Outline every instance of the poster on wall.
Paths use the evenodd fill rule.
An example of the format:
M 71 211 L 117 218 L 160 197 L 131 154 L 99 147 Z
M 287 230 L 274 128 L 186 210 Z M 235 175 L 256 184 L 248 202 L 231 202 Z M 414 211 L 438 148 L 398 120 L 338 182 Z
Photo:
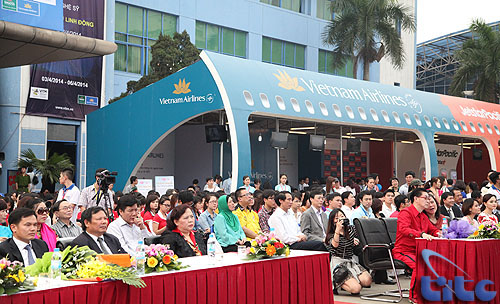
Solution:
M 171 189 L 175 189 L 174 184 L 174 176 L 155 176 L 155 190 L 161 195 L 165 194 L 167 190 Z
M 153 180 L 151 179 L 138 179 L 137 190 L 140 193 L 144 196 L 147 197 L 149 191 L 152 190 L 153 190 Z
M 85 115 L 99 108 L 101 96 L 102 76 L 102 57 L 93 57 L 88 58 L 31 65 L 30 90 L 28 96 L 26 114 L 49 116 L 80 120 L 84 120 Z M 64 0 L 63 8 L 64 20 L 64 31 L 69 34 L 101 39 L 104 37 L 104 0 Z
M 37 0 L 33 1 L 23 0 L 2 0 L 0 8 L 0 19 L 6 21 L 26 25 L 58 31 L 63 31 L 63 0 Z

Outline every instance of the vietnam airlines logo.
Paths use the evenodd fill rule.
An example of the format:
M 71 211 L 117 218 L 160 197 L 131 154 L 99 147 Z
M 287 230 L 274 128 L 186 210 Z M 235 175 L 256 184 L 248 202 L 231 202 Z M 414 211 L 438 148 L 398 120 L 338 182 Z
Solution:
M 305 90 L 303 87 L 298 84 L 298 80 L 297 77 L 291 78 L 284 70 L 283 72 L 279 70 L 278 71 L 279 75 L 275 74 L 273 74 L 279 81 L 278 86 L 279 86 L 287 90 L 294 90 L 300 92 Z
M 26 3 L 24 6 L 25 8 L 30 9 L 32 8 L 30 4 Z
M 173 94 L 186 94 L 192 91 L 189 88 L 190 82 L 186 83 L 185 80 L 186 79 L 179 79 L 179 83 L 177 84 L 174 83 L 175 91 L 174 89 Z

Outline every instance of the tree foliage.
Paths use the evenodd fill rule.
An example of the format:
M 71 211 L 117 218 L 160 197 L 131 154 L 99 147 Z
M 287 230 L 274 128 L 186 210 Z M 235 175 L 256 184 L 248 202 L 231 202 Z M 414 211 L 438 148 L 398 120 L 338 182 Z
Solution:
M 48 150 L 47 154 L 51 157 L 45 160 L 37 158 L 35 154 L 31 149 L 27 149 L 22 151 L 20 156 L 17 161 L 17 168 L 32 168 L 35 174 L 41 174 L 43 178 L 42 179 L 42 184 L 45 181 L 49 182 L 53 184 L 59 181 L 59 176 L 61 171 L 66 168 L 74 169 L 74 165 L 71 162 L 70 158 L 65 154 L 52 153 L 52 156 Z
M 415 20 L 409 7 L 400 4 L 393 0 L 333 0 L 331 7 L 336 17 L 327 25 L 323 33 L 323 40 L 325 44 L 334 46 L 333 55 L 333 68 L 336 69 L 344 66 L 348 60 L 352 60 L 354 78 L 356 78 L 358 63 L 363 62 L 363 80 L 369 80 L 369 65 L 375 61 L 379 62 L 385 55 L 389 56 L 392 64 L 398 69 L 402 68 L 405 58 L 403 43 L 395 23 L 400 23 L 402 31 L 415 32 Z
M 464 96 L 463 92 L 466 88 L 467 83 L 473 82 L 473 95 L 474 99 L 495 103 L 499 103 L 500 93 L 500 32 L 494 30 L 483 21 L 479 20 L 474 20 L 470 27 L 475 39 L 468 40 L 463 44 L 461 50 L 454 54 L 459 63 L 459 67 L 455 73 L 450 88 L 451 94 L 458 96 Z
M 192 64 L 198 60 L 200 51 L 191 43 L 189 34 L 185 31 L 181 33 L 174 33 L 172 37 L 168 35 L 162 35 L 161 33 L 155 44 L 151 46 L 152 58 L 150 65 L 149 74 L 142 77 L 137 81 L 129 81 L 127 84 L 127 89 L 119 96 L 109 101 L 109 103 L 114 102 L 131 94 L 180 70 Z

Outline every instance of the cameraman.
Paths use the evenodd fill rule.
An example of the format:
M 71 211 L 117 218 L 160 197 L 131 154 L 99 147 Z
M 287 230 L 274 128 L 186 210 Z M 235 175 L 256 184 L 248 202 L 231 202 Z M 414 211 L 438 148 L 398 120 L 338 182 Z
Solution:
M 107 193 L 109 198 L 108 202 L 104 196 L 103 198 L 103 191 L 99 185 L 99 179 L 105 180 L 101 173 L 107 170 L 104 168 L 98 168 L 95 173 L 96 182 L 93 184 L 83 189 L 82 190 L 80 196 L 80 204 L 83 209 L 82 211 L 91 207 L 98 206 L 109 210 L 107 211 L 112 212 L 113 204 L 113 193 L 107 188 Z M 102 197 L 98 204 L 97 201 L 98 197 Z M 95 195 L 98 193 L 100 195 Z

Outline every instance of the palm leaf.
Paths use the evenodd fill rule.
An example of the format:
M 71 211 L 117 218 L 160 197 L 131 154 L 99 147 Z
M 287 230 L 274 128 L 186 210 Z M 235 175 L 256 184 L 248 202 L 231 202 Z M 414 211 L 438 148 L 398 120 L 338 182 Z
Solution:
M 40 174 L 44 177 L 46 177 L 53 183 L 57 182 L 61 171 L 66 168 L 74 168 L 74 166 L 71 162 L 69 157 L 65 154 L 59 155 L 61 154 L 55 153 L 51 154 L 50 151 L 46 151 L 48 155 L 51 155 L 48 159 L 44 160 L 37 158 L 36 154 L 30 149 L 22 150 L 17 162 L 17 166 L 20 168 L 24 167 L 28 168 L 32 168 L 35 174 Z

